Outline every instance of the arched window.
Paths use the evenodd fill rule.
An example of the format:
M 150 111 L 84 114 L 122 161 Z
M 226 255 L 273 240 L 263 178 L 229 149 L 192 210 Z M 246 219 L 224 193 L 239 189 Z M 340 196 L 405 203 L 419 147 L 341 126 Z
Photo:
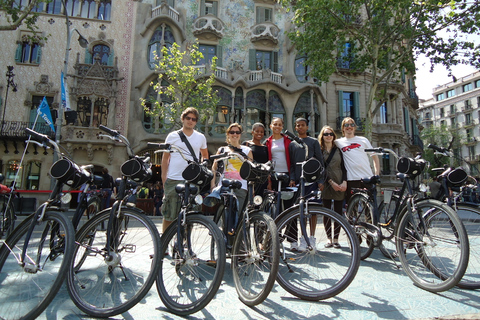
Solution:
M 234 118 L 232 122 L 240 123 L 240 125 L 243 121 L 243 114 L 244 104 L 243 89 L 239 86 L 235 91 L 234 103 L 234 107 L 235 113 Z
M 152 133 L 157 131 L 163 133 L 167 133 L 170 129 L 172 125 L 169 119 L 162 119 L 160 116 L 155 119 L 148 115 L 144 109 L 143 112 L 143 118 L 142 120 L 143 126 L 146 132 Z M 152 110 L 154 104 L 157 99 L 162 107 L 169 108 L 169 106 L 173 101 L 164 94 L 159 95 L 155 90 L 154 87 L 158 81 L 154 81 L 153 85 L 149 87 L 145 99 L 146 100 L 145 107 Z M 162 82 L 162 86 L 167 86 L 170 84 L 164 80 Z
M 310 91 L 306 91 L 299 98 L 295 107 L 292 122 L 294 128 L 295 124 L 295 120 L 300 117 L 307 119 L 309 123 L 309 127 L 310 131 L 313 129 L 315 136 L 319 134 L 320 130 L 320 116 L 318 108 L 317 98 L 316 94 L 311 95 Z M 313 105 L 314 116 L 312 118 L 312 103 Z
M 109 46 L 101 44 L 98 45 L 95 45 L 93 48 L 92 62 L 91 63 L 93 64 L 97 62 L 102 65 L 109 65 L 110 48 Z
M 101 20 L 110 21 L 111 5 L 111 0 L 103 0 L 99 3 L 97 19 Z
M 66 1 L 66 8 L 68 15 L 68 16 L 73 17 L 79 16 L 80 15 L 81 5 L 81 0 L 70 0 Z
M 250 131 L 254 123 L 259 122 L 266 123 L 266 96 L 264 90 L 254 90 L 247 93 L 246 100 L 246 106 L 247 110 L 246 115 L 246 128 L 244 128 L 244 131 Z
M 88 97 L 79 97 L 77 101 L 77 113 L 80 124 L 81 125 L 85 127 L 89 127 L 90 126 L 91 118 L 92 102 L 90 98 Z
M 216 113 L 214 119 L 215 119 L 214 123 L 209 123 L 209 126 L 212 126 L 212 132 L 214 136 L 224 136 L 229 124 L 231 123 L 230 119 L 231 113 L 231 103 L 232 93 L 228 90 L 224 88 L 220 87 L 214 87 L 213 89 L 217 91 L 217 94 L 220 99 L 217 105 Z
M 148 61 L 150 69 L 154 70 L 157 63 L 157 59 L 156 61 L 155 56 L 160 57 L 161 55 L 161 49 L 164 47 L 170 48 L 175 41 L 173 33 L 170 27 L 165 25 L 162 25 L 155 30 L 149 42 L 148 51 Z
M 286 113 L 281 99 L 279 94 L 275 91 L 270 91 L 269 94 L 269 100 L 268 102 L 270 118 L 270 123 L 273 118 L 276 117 L 283 119 L 285 119 L 285 113 Z
M 94 106 L 93 115 L 92 126 L 97 128 L 100 124 L 101 125 L 107 126 L 109 124 L 107 124 L 109 101 L 108 99 L 100 98 L 95 101 Z
M 84 0 L 83 2 L 81 14 L 81 17 L 86 18 L 92 18 L 92 19 L 97 17 L 96 7 L 97 5 L 95 1 L 96 0 Z
M 51 1 L 47 3 L 47 7 L 46 12 L 52 14 L 61 14 L 62 4 L 61 0 L 51 0 Z

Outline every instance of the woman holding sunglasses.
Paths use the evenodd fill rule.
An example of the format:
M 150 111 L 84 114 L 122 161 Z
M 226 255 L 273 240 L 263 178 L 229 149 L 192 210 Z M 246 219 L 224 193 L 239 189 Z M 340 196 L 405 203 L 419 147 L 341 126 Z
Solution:
M 335 146 L 336 135 L 333 129 L 329 126 L 324 126 L 322 129 L 318 138 L 325 162 L 325 168 L 327 173 L 324 185 L 321 187 L 322 193 L 322 201 L 325 207 L 329 209 L 333 206 L 333 210 L 340 215 L 343 215 L 343 204 L 345 197 L 345 191 L 347 187 L 347 173 L 345 168 L 341 151 Z M 332 223 L 330 217 L 324 216 L 323 221 L 329 242 L 325 244 L 326 248 L 334 247 L 335 248 L 342 248 L 338 242 L 340 227 L 338 223 L 334 223 L 332 235 Z
M 242 159 L 232 158 L 221 162 L 215 162 L 212 168 L 214 173 L 219 172 L 227 179 L 234 179 L 239 181 L 243 184 L 241 189 L 235 189 L 235 194 L 239 203 L 239 212 L 242 210 L 247 196 L 247 181 L 241 178 L 240 173 L 240 169 L 243 163 Z M 245 159 L 253 160 L 252 150 L 249 147 L 241 145 L 242 126 L 237 123 L 233 123 L 228 128 L 226 132 L 226 141 L 228 145 L 225 147 L 218 148 L 217 155 L 226 152 L 231 153 L 235 152 Z
M 356 127 L 354 119 L 347 117 L 342 120 L 341 128 L 344 136 L 345 137 L 335 140 L 335 143 L 343 155 L 344 162 L 347 172 L 347 177 L 346 202 L 348 202 L 351 196 L 351 188 L 362 188 L 363 186 L 361 179 L 373 176 L 369 159 L 367 153 L 363 150 L 373 148 L 370 142 L 367 138 L 355 135 Z M 380 165 L 378 156 L 374 155 L 372 157 L 376 176 L 380 174 Z

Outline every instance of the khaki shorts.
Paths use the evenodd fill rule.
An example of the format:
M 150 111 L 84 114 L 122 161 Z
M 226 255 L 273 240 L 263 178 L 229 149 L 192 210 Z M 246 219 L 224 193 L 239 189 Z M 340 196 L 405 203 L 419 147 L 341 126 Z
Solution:
M 181 200 L 175 190 L 176 185 L 185 181 L 181 180 L 175 180 L 167 179 L 164 185 L 164 193 L 163 202 L 161 210 L 163 217 L 166 221 L 173 221 L 177 218 L 179 213 L 181 209 Z

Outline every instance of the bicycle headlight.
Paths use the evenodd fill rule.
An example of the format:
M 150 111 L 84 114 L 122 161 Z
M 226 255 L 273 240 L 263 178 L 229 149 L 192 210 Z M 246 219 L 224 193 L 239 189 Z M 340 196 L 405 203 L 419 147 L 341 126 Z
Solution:
M 67 204 L 71 202 L 72 197 L 71 193 L 65 193 L 61 196 L 60 200 L 63 204 Z
M 199 194 L 197 195 L 196 195 L 195 199 L 195 203 L 199 205 L 201 205 L 203 202 L 203 197 Z
M 255 205 L 259 205 L 262 204 L 263 200 L 261 196 L 260 195 L 256 195 L 253 200 L 253 201 Z

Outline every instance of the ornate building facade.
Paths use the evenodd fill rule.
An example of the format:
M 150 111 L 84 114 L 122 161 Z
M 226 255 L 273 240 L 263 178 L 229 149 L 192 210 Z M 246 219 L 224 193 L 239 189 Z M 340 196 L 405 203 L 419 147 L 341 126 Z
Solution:
M 333 75 L 328 83 L 318 83 L 308 75 L 308 68 L 303 64 L 305 57 L 298 53 L 284 33 L 291 28 L 291 15 L 273 0 L 154 0 L 144 1 L 122 0 L 67 0 L 65 9 L 59 0 L 55 0 L 40 7 L 39 29 L 49 40 L 45 42 L 32 40 L 27 30 L 2 32 L 4 43 L 0 49 L 2 56 L 0 69 L 13 65 L 17 90 L 14 94 L 4 79 L 0 79 L 0 92 L 2 97 L 9 96 L 1 101 L 5 127 L 2 131 L 1 168 L 9 180 L 21 158 L 25 136 L 13 129 L 32 125 L 39 102 L 46 96 L 55 119 L 61 101 L 60 74 L 63 69 L 67 35 L 65 31 L 65 10 L 69 16 L 72 30 L 72 42 L 68 64 L 67 81 L 71 111 L 65 113 L 61 130 L 61 143 L 79 164 L 93 163 L 97 171 L 106 166 L 113 175 L 118 175 L 120 165 L 127 157 L 124 147 L 100 136 L 98 125 L 103 124 L 120 131 L 128 137 L 135 151 L 140 154 L 148 151 L 147 142 L 164 140 L 171 128 L 167 120 L 150 118 L 144 111 L 139 99 L 157 96 L 150 84 L 159 78 L 154 66 L 154 56 L 159 49 L 177 42 L 184 51 L 197 42 L 205 58 L 197 65 L 199 72 L 209 74 L 211 57 L 218 57 L 215 86 L 220 98 L 215 116 L 198 125 L 198 129 L 206 134 L 210 153 L 214 151 L 225 142 L 225 130 L 231 122 L 239 122 L 249 131 L 253 123 L 262 122 L 268 127 L 272 117 L 284 118 L 286 129 L 293 131 L 295 118 L 302 116 L 310 120 L 310 134 L 316 136 L 324 125 L 331 125 L 340 136 L 340 123 L 344 116 L 352 116 L 360 125 L 358 134 L 362 134 L 368 90 L 364 83 L 369 74 L 358 74 L 356 80 L 347 80 L 340 74 Z M 391 99 L 384 104 L 373 122 L 373 145 L 391 148 L 402 154 L 413 154 L 422 148 L 418 135 L 417 114 L 418 103 L 412 78 L 407 75 L 389 88 Z M 20 169 L 21 189 L 49 189 L 50 181 L 48 171 L 53 160 L 52 151 L 30 146 Z M 395 164 L 393 159 L 384 158 L 382 164 L 383 173 L 393 177 Z M 73 29 L 79 31 L 89 42 L 85 49 L 78 44 Z M 159 180 L 160 158 L 153 156 L 155 178 Z M 348 73 L 348 65 L 341 65 L 341 70 Z M 250 134 L 246 133 L 243 138 L 249 140 Z

